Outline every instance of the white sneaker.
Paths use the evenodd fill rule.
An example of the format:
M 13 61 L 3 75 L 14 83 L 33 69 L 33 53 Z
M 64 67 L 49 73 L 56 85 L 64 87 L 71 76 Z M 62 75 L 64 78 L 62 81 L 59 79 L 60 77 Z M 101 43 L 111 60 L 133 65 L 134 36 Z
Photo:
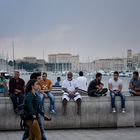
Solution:
M 116 109 L 114 107 L 112 110 L 113 113 L 116 113 Z
M 122 113 L 125 113 L 125 108 L 122 108 Z
M 56 111 L 55 110 L 51 110 L 50 113 L 52 114 L 56 114 Z

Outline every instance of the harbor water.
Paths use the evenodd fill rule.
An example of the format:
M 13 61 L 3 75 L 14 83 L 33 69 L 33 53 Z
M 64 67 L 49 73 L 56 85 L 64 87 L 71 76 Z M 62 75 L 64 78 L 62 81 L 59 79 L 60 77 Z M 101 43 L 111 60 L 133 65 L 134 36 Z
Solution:
M 64 76 L 57 74 L 49 74 L 48 72 L 48 79 L 52 80 L 53 84 L 55 83 L 58 76 L 61 77 L 61 84 L 63 80 L 66 79 L 66 76 Z M 121 90 L 125 91 L 128 91 L 128 88 L 131 77 L 119 77 L 122 79 L 123 83 L 123 89 Z M 104 83 L 104 87 L 106 87 L 107 89 L 108 85 L 108 80 L 113 76 L 103 76 L 102 79 L 102 83 Z M 87 75 L 86 77 L 88 81 L 88 85 L 90 82 L 90 81 L 94 79 L 96 77 L 93 75 Z M 23 78 L 27 84 L 28 79 L 29 81 L 30 75 L 21 75 L 21 78 Z M 75 75 L 74 74 L 73 79 L 75 79 L 79 76 L 77 75 Z

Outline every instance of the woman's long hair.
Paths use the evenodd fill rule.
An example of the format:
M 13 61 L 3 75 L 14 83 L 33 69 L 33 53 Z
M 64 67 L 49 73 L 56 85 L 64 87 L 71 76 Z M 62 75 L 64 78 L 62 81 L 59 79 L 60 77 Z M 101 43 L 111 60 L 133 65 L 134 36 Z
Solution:
M 31 81 L 30 79 L 26 85 L 26 91 L 25 89 L 26 95 L 27 93 L 32 91 L 32 86 L 34 86 L 34 85 L 37 80 L 33 79 L 31 79 Z

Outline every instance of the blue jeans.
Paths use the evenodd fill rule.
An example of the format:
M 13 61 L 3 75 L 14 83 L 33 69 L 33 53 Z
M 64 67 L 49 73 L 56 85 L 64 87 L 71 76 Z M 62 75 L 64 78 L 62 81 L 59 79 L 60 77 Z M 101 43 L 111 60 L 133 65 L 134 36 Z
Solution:
M 42 95 L 38 90 L 36 93 L 37 97 L 38 95 L 39 101 L 39 110 L 42 112 L 44 112 L 44 95 Z
M 10 93 L 10 97 L 12 101 L 14 110 L 18 109 L 18 111 L 21 111 L 23 106 L 22 106 L 24 98 L 24 94 L 22 93 L 18 94 L 12 93 Z
M 39 113 L 38 117 L 38 121 L 41 132 L 42 139 L 40 140 L 47 140 L 46 135 L 45 137 L 45 132 L 43 123 L 43 119 L 41 115 Z M 29 128 L 26 128 L 22 138 L 22 140 L 26 140 L 29 136 Z
M 54 110 L 55 107 L 54 106 L 55 101 L 54 96 L 51 92 L 46 92 L 47 96 L 48 95 L 50 102 L 50 111 Z
M 120 96 L 121 98 L 121 107 L 124 108 L 125 108 L 125 96 L 120 92 L 116 94 L 112 92 L 110 92 L 111 100 L 111 104 L 112 108 L 115 108 L 115 96 Z
M 47 140 L 46 135 L 45 137 L 45 132 L 43 122 L 43 118 L 39 113 L 38 118 L 38 122 L 40 127 L 42 138 L 42 140 Z

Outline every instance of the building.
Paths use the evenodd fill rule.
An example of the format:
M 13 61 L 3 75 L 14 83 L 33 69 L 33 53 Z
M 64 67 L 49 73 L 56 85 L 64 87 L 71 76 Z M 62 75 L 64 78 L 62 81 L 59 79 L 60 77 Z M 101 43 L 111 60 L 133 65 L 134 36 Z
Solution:
M 130 49 L 128 50 L 127 51 L 127 69 L 129 70 L 133 70 L 133 61 L 132 50 Z
M 23 57 L 23 62 L 36 63 L 37 63 L 37 58 L 35 57 Z
M 79 55 L 75 55 L 71 57 L 72 71 L 77 72 L 79 72 Z
M 138 70 L 139 68 L 140 70 L 140 53 L 136 53 L 138 54 L 134 54 L 133 57 L 132 64 L 134 65 L 132 65 L 134 69 Z
M 94 62 L 81 62 L 79 65 L 79 71 L 82 71 L 90 73 L 90 72 L 94 72 L 96 70 L 95 67 Z
M 122 58 L 110 58 L 108 59 L 100 59 L 96 61 L 95 62 L 95 69 L 97 70 L 101 69 L 108 72 L 109 71 L 122 71 L 126 70 L 127 64 L 126 63 L 126 59 Z
M 38 64 L 43 65 L 47 62 L 43 59 L 37 59 L 36 62 Z
M 127 58 L 132 58 L 132 50 L 130 49 L 128 50 L 127 51 Z
M 71 70 L 71 59 L 72 55 L 68 53 L 59 53 L 57 54 L 49 54 L 48 57 L 47 70 L 50 71 L 56 72 L 57 71 L 62 71 L 60 72 L 64 71 L 68 71 Z
M 110 58 L 106 59 L 102 59 L 94 60 L 93 62 L 81 63 L 80 64 L 80 70 L 82 70 L 88 72 L 92 72 L 96 71 L 103 70 L 106 72 L 115 71 L 123 71 L 127 69 L 127 59 L 125 58 Z
M 74 71 L 78 71 L 79 69 L 79 55 L 72 56 L 72 54 L 68 53 L 60 53 L 56 54 L 49 54 L 48 56 L 48 60 L 47 69 L 50 71 L 62 71 L 60 72 L 65 71 L 70 71 L 70 70 Z

